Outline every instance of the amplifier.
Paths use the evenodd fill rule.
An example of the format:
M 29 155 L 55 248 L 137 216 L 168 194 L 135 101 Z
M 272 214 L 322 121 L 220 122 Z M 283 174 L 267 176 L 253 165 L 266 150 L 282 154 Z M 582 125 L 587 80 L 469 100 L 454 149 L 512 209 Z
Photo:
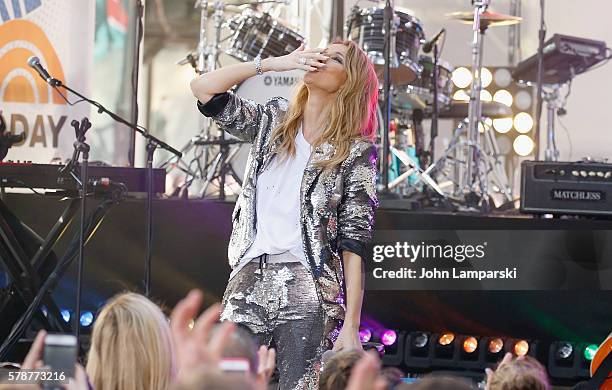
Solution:
M 521 195 L 520 208 L 521 212 L 535 214 L 575 215 L 606 216 L 612 216 L 612 164 L 589 162 L 560 162 L 524 161 L 521 166 Z

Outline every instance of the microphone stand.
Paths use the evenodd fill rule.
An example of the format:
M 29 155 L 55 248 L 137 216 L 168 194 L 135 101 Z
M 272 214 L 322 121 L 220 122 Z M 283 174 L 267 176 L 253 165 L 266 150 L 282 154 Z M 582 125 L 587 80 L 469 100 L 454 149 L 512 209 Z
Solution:
M 75 310 L 74 323 L 75 335 L 77 340 L 77 344 L 80 348 L 80 324 L 81 308 L 82 286 L 84 263 L 85 233 L 86 201 L 88 186 L 88 162 L 90 147 L 86 142 L 85 134 L 92 125 L 86 116 L 80 123 L 74 119 L 71 123 L 75 130 L 76 140 L 73 145 L 74 151 L 72 159 L 66 167 L 71 166 L 69 173 L 74 176 L 73 167 L 78 163 L 79 155 L 82 155 L 80 170 L 80 191 L 81 199 L 80 216 L 79 239 L 78 269 L 77 280 L 77 290 Z
M 382 167 L 381 171 L 382 177 L 382 187 L 378 194 L 382 197 L 391 198 L 399 197 L 389 189 L 389 167 L 390 145 L 389 141 L 390 119 L 390 95 L 391 81 L 390 68 L 392 33 L 391 29 L 393 16 L 393 9 L 391 4 L 391 0 L 386 0 L 384 11 L 384 19 L 385 41 L 383 53 L 385 59 L 383 77 L 383 94 L 384 104 L 383 121 L 384 119 L 382 141 L 383 145 L 382 156 Z
M 430 137 L 429 158 L 428 165 L 435 161 L 435 139 L 438 134 L 438 121 L 439 113 L 438 94 L 439 96 L 438 87 L 438 79 L 439 75 L 438 64 L 439 59 L 438 56 L 438 47 L 437 43 L 434 43 L 433 50 L 433 91 L 432 114 L 431 122 Z
M 539 148 L 541 129 L 541 121 L 543 101 L 543 73 L 544 69 L 543 64 L 543 51 L 546 33 L 545 16 L 544 14 L 545 10 L 545 0 L 540 0 L 540 26 L 538 34 L 539 39 L 537 55 L 537 94 L 536 117 L 534 135 L 534 154 L 535 160 L 540 160 L 540 146 Z
M 147 230 L 145 256 L 145 266 L 144 285 L 145 295 L 149 296 L 150 292 L 151 274 L 151 260 L 153 232 L 152 227 L 152 216 L 153 182 L 153 156 L 156 149 L 161 148 L 175 155 L 179 158 L 182 158 L 182 153 L 158 138 L 150 134 L 148 130 L 136 124 L 131 123 L 122 117 L 104 107 L 103 105 L 93 100 L 86 97 L 64 84 L 59 79 L 51 78 L 48 83 L 55 88 L 61 87 L 72 93 L 97 108 L 99 113 L 106 113 L 114 120 L 128 127 L 133 131 L 142 135 L 147 141 L 147 177 L 148 183 L 146 216 Z

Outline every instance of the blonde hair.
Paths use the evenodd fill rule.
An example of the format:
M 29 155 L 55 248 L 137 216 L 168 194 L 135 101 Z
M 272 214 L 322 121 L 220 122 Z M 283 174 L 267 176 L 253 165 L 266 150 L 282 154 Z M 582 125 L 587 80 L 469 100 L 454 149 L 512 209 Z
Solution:
M 345 389 L 348 383 L 352 370 L 364 353 L 362 350 L 350 349 L 352 350 L 344 350 L 339 352 L 328 360 L 325 364 L 319 380 L 319 390 L 341 390 Z
M 551 389 L 548 380 L 545 368 L 537 360 L 530 356 L 525 356 L 506 363 L 500 364 L 489 379 L 486 387 L 490 390 L 546 390 Z
M 94 325 L 86 370 L 96 390 L 137 390 L 141 389 L 166 390 L 170 386 L 175 370 L 174 350 L 168 321 L 158 306 L 142 295 L 134 293 L 123 293 L 114 297 L 102 308 Z
M 333 44 L 342 44 L 347 47 L 345 58 L 345 67 L 347 78 L 344 84 L 340 87 L 325 113 L 327 125 L 323 131 L 321 136 L 315 143 L 315 147 L 327 142 L 333 145 L 337 151 L 329 160 L 318 162 L 322 167 L 327 168 L 335 167 L 344 161 L 349 154 L 352 141 L 359 138 L 373 141 L 376 137 L 377 121 L 378 81 L 373 65 L 365 53 L 353 41 L 334 41 Z M 295 139 L 303 115 L 309 92 L 305 83 L 301 82 L 298 86 L 285 118 L 272 134 L 271 142 L 280 138 L 279 155 L 295 155 Z

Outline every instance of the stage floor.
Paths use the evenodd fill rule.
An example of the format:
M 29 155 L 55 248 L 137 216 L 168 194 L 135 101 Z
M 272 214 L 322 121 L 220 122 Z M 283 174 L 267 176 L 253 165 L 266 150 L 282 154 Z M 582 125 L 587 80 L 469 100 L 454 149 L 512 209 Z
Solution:
M 545 340 L 603 340 L 609 332 L 612 321 L 612 291 L 580 290 L 576 291 L 366 291 L 364 313 L 370 319 L 390 328 L 433 331 L 450 330 L 461 333 L 521 337 Z M 233 203 L 212 201 L 164 199 L 154 201 L 154 241 L 152 271 L 152 293 L 154 298 L 171 308 L 190 288 L 201 288 L 205 293 L 207 305 L 221 298 L 229 272 L 226 257 L 227 244 L 231 228 L 230 221 Z M 96 310 L 108 298 L 119 291 L 140 289 L 144 271 L 145 217 L 145 203 L 143 199 L 128 199 L 110 211 L 86 250 L 84 304 L 84 310 Z M 406 211 L 393 202 L 383 204 L 376 215 L 376 229 L 445 230 L 478 229 L 562 229 L 582 231 L 612 230 L 612 221 L 564 220 L 545 220 L 519 216 L 486 216 Z M 15 214 L 43 237 L 59 216 L 64 206 L 57 197 L 20 194 L 6 194 L 4 201 Z M 60 307 L 70 309 L 74 306 L 76 263 L 53 293 Z M 65 250 L 68 236 L 77 232 L 78 222 L 71 227 L 64 240 L 55 250 L 59 254 Z

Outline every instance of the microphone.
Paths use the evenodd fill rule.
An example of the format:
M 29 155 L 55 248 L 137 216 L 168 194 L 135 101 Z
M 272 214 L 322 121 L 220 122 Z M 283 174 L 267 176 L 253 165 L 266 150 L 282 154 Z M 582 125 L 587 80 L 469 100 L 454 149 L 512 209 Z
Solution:
M 39 75 L 39 76 L 49 84 L 53 86 L 55 86 L 59 85 L 57 80 L 50 76 L 48 72 L 46 70 L 40 63 L 39 57 L 33 56 L 28 59 L 27 63 L 29 67 L 33 68 Z
M 433 48 L 434 44 L 438 41 L 442 34 L 446 32 L 445 28 L 442 28 L 432 39 L 428 41 L 423 45 L 422 50 L 425 53 L 430 53 Z

